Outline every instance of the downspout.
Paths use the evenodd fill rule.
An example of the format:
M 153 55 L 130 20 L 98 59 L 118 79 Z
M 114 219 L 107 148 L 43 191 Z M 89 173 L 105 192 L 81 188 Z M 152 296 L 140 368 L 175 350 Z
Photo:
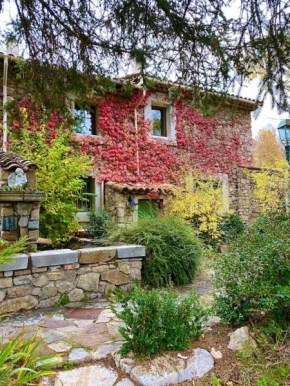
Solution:
M 136 154 L 137 172 L 138 177 L 140 173 L 139 150 L 139 146 L 138 135 L 138 112 L 137 110 L 140 105 L 144 99 L 146 95 L 146 91 L 143 87 L 143 91 L 142 96 L 135 107 L 134 114 L 135 131 L 136 135 Z
M 5 152 L 7 152 L 7 112 L 6 108 L 7 98 L 7 90 L 8 70 L 8 58 L 6 55 L 4 58 L 3 81 L 3 127 L 2 150 Z

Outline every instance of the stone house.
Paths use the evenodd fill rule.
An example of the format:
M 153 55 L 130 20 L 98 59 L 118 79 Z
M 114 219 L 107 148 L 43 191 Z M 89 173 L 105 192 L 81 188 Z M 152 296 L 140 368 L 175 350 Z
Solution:
M 95 169 L 90 178 L 86 179 L 81 199 L 76 203 L 79 209 L 79 220 L 82 224 L 88 221 L 88 211 L 107 210 L 121 227 L 136 220 L 140 215 L 149 212 L 157 212 L 163 201 L 170 192 L 170 185 L 177 184 L 182 174 L 191 172 L 196 169 L 217 177 L 222 185 L 225 199 L 229 208 L 238 212 L 246 222 L 251 222 L 251 213 L 248 192 L 245 186 L 248 175 L 243 172 L 252 164 L 252 156 L 251 112 L 257 109 L 259 103 L 255 100 L 243 98 L 233 95 L 220 96 L 212 93 L 211 102 L 216 111 L 212 117 L 205 117 L 194 103 L 193 90 L 188 87 L 167 82 L 151 79 L 152 86 L 146 90 L 143 86 L 140 72 L 116 81 L 116 92 L 105 95 L 96 93 L 95 97 L 89 100 L 86 107 L 82 108 L 77 95 L 70 97 L 71 110 L 78 122 L 75 127 L 75 133 L 82 147 L 94 160 Z M 8 100 L 13 97 L 19 85 L 14 76 L 13 67 L 13 58 L 9 58 L 9 69 L 7 78 L 3 69 L 4 56 L 0 56 L 0 81 L 4 86 L 0 93 L 1 103 L 6 92 Z M 128 95 L 122 94 L 120 86 L 124 82 L 130 83 L 134 90 Z

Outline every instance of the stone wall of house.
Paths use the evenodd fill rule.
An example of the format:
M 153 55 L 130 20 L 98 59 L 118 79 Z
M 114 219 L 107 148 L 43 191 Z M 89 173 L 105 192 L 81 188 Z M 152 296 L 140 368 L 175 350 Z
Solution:
M 133 245 L 90 248 L 76 250 L 64 249 L 38 252 L 27 254 L 20 254 L 16 256 L 13 263 L 0 266 L 0 315 L 21 310 L 52 307 L 56 303 L 64 299 L 70 302 L 76 302 L 86 299 L 91 299 L 101 296 L 117 286 L 125 288 L 141 280 L 142 259 L 145 255 L 145 247 Z

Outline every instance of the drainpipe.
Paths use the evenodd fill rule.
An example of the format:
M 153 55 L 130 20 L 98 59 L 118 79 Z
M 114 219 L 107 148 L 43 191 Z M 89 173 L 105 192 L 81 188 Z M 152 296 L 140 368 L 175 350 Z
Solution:
M 8 58 L 6 55 L 4 58 L 3 83 L 3 139 L 2 148 L 4 152 L 7 152 L 7 144 L 6 146 L 7 140 L 7 111 L 5 107 L 6 107 L 7 99 L 7 89 L 8 69 Z
M 138 133 L 138 112 L 137 110 L 140 105 L 144 99 L 146 95 L 146 91 L 143 87 L 143 92 L 141 97 L 136 106 L 135 105 L 134 115 L 134 119 L 136 138 L 136 155 L 137 171 L 137 175 L 141 174 L 140 173 L 139 158 L 139 150 Z

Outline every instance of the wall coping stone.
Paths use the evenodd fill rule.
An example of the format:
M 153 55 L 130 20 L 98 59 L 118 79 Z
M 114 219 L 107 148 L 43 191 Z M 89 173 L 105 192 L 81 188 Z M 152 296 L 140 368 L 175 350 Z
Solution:
M 121 246 L 113 246 L 99 247 L 85 248 L 77 250 L 66 249 L 50 250 L 35 252 L 28 254 L 30 255 L 22 254 L 18 254 L 13 257 L 11 264 L 6 264 L 0 265 L 0 272 L 8 272 L 22 270 L 26 270 L 29 264 L 29 255 L 31 257 L 32 268 L 38 269 L 39 268 L 54 266 L 69 266 L 76 267 L 73 265 L 77 263 L 84 264 L 103 264 L 116 259 L 118 260 L 142 259 L 146 254 L 146 247 L 139 245 L 123 245 Z M 85 261 L 86 254 L 90 259 Z
M 29 254 L 31 255 L 32 266 L 35 267 L 41 267 L 54 266 L 71 264 L 79 262 L 78 261 L 78 257 L 79 251 L 74 251 L 70 249 L 61 249 L 57 250 L 53 250 L 43 251 Z
M 121 259 L 126 258 L 145 257 L 146 255 L 146 250 L 145 246 L 139 245 L 125 245 L 123 246 L 116 246 L 117 252 L 117 258 Z
M 0 265 L 0 272 L 4 272 L 11 271 L 27 269 L 28 265 L 28 255 L 24 254 L 16 254 L 11 260 L 11 264 L 4 264 Z
M 0 201 L 3 202 L 36 202 L 43 201 L 45 198 L 45 193 L 43 192 L 35 191 L 37 192 L 21 191 L 0 191 Z

